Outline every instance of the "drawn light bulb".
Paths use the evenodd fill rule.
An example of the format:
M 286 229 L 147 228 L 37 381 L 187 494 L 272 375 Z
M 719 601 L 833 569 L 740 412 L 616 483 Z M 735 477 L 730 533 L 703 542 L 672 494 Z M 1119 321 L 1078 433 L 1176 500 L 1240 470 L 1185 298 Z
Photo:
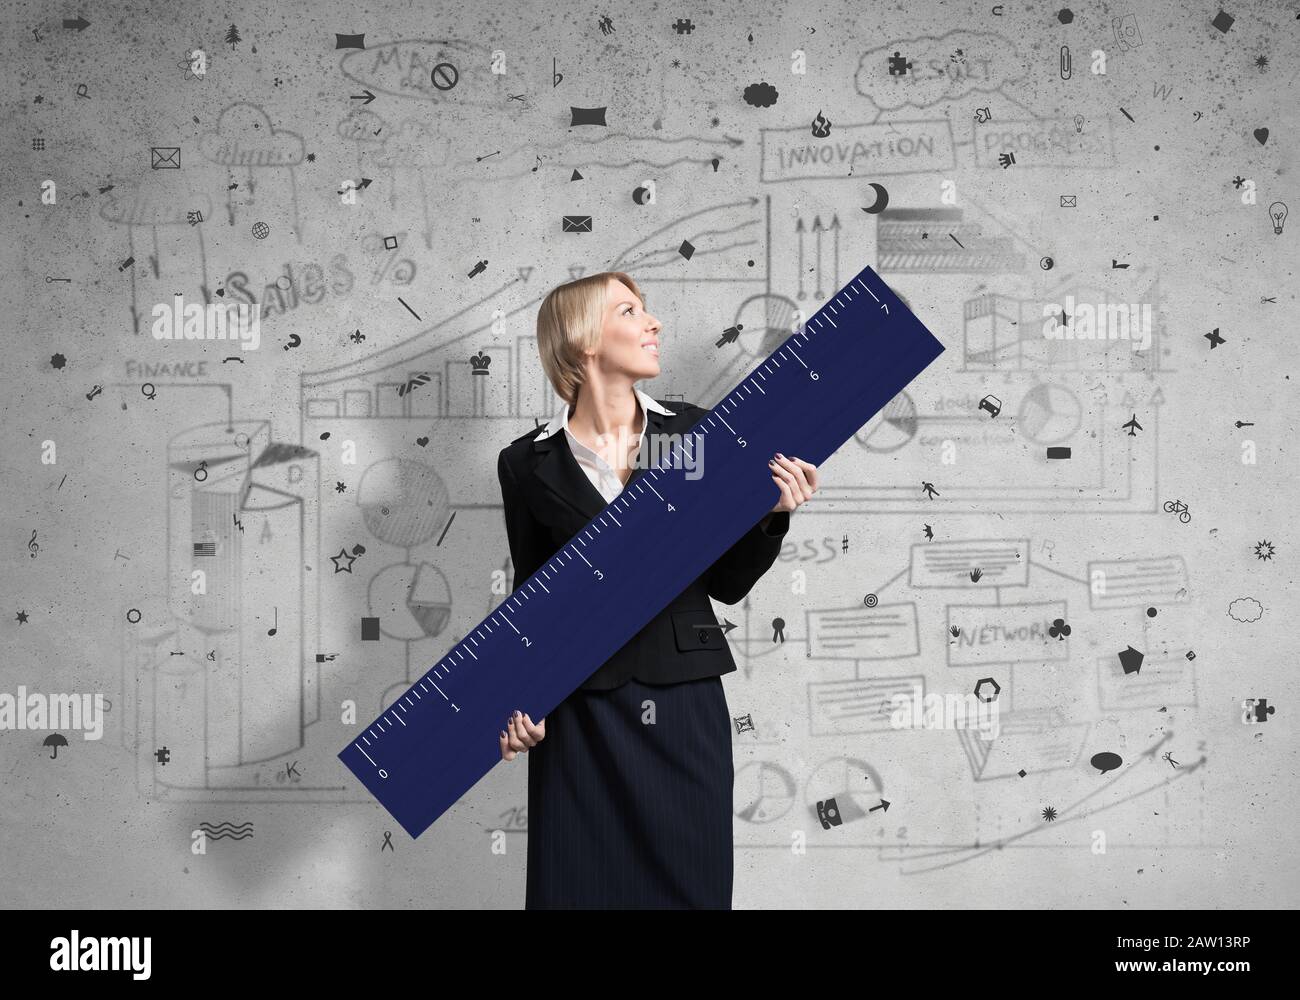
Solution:
M 1283 203 L 1279 202 L 1275 202 L 1268 207 L 1270 215 L 1274 224 L 1274 231 L 1276 235 L 1281 235 L 1283 231 L 1283 226 L 1288 214 L 1288 207 Z
M 1081 115 L 1076 115 L 1074 118 L 1074 122 L 1076 126 L 1076 132 L 1081 133 L 1085 118 Z

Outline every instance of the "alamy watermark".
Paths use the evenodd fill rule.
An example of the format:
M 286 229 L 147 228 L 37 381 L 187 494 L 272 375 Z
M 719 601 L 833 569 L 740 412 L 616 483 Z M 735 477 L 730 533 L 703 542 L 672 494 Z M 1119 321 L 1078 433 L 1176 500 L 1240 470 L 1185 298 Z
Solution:
M 1043 308 L 1043 335 L 1050 340 L 1131 340 L 1133 351 L 1146 351 L 1151 344 L 1151 305 L 1147 303 L 1076 303 L 1073 296 L 1066 296 L 1064 307 L 1056 303 L 1044 303 Z
M 152 334 L 155 340 L 201 340 L 240 340 L 243 351 L 256 350 L 260 345 L 260 304 L 237 302 L 209 303 L 206 307 L 196 302 L 185 303 L 183 296 L 177 292 L 171 305 L 161 303 L 154 306 L 151 313 L 153 317 Z
M 698 480 L 703 476 L 704 435 L 697 433 L 643 433 L 640 449 L 631 455 L 629 468 L 680 468 L 686 471 L 686 480 Z M 636 442 L 626 427 L 620 427 L 617 432 L 598 435 L 596 453 L 608 462 L 611 454 L 616 457 L 628 455 Z M 610 462 L 611 467 L 618 467 L 614 462 Z
M 996 739 L 1000 732 L 998 698 L 987 701 L 974 693 L 963 695 L 951 693 L 922 695 L 921 686 L 914 686 L 912 694 L 895 694 L 891 699 L 893 706 L 890 721 L 893 729 L 975 729 L 984 740 Z
M 0 730 L 82 730 L 84 740 L 100 740 L 103 733 L 104 698 L 103 693 L 87 694 L 57 694 L 28 693 L 25 686 L 19 686 L 16 695 L 0 692 Z

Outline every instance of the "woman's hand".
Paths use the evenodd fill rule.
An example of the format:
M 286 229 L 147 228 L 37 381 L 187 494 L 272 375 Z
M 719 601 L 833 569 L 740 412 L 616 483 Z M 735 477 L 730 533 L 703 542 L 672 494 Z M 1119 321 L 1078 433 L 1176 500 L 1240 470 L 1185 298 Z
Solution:
M 818 474 L 815 466 L 797 458 L 787 458 L 778 453 L 774 459 L 769 462 L 773 477 L 781 492 L 781 497 L 770 513 L 783 512 L 792 512 L 815 493 L 818 485 Z
M 545 722 L 544 718 L 534 725 L 527 714 L 516 711 L 509 720 L 507 729 L 501 732 L 499 741 L 503 761 L 511 761 L 519 752 L 527 752 L 545 737 Z

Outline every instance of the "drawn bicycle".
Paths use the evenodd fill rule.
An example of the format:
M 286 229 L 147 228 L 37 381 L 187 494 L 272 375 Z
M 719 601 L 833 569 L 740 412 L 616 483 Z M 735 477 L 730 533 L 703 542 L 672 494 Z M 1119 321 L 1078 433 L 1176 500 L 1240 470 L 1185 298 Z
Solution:
M 1187 506 L 1179 499 L 1174 501 L 1169 501 L 1164 503 L 1164 511 L 1171 513 L 1177 513 L 1181 522 L 1185 524 L 1190 522 L 1191 516 Z

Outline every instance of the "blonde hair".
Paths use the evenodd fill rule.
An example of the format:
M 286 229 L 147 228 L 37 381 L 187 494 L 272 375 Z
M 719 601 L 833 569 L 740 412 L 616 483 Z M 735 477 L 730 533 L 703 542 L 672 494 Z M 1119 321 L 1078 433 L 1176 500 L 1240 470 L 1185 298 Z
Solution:
M 548 293 L 540 306 L 536 324 L 537 343 L 543 370 L 558 395 L 570 406 L 576 405 L 578 391 L 585 378 L 584 352 L 596 350 L 599 345 L 608 295 L 608 282 L 610 278 L 618 280 L 630 289 L 644 305 L 644 297 L 633 279 L 625 272 L 600 272 L 557 286 Z

